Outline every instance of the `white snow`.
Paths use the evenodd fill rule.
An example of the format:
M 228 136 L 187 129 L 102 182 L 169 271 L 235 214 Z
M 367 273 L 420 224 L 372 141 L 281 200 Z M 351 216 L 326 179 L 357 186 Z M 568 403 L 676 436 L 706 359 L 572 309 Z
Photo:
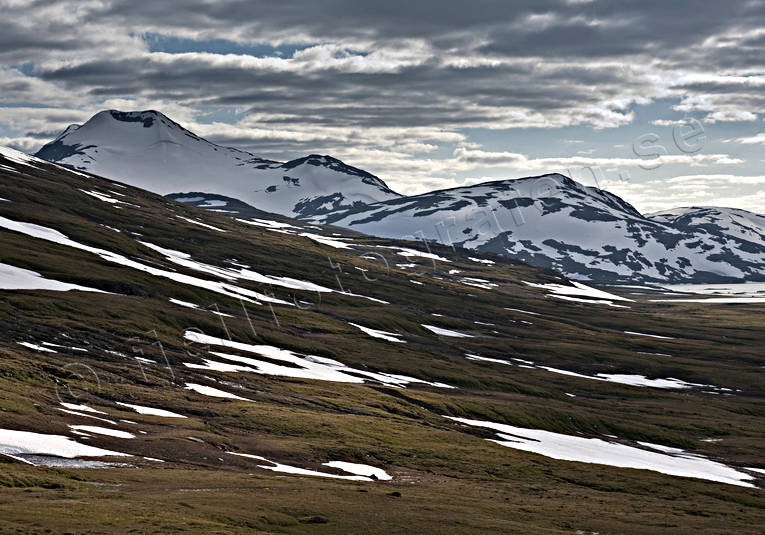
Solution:
M 492 289 L 500 286 L 485 279 L 466 277 L 458 280 L 463 284 L 468 285 L 485 289 Z
M 81 444 L 65 436 L 45 434 L 4 429 L 0 429 L 0 453 L 11 455 L 36 454 L 41 455 L 51 455 L 65 458 L 115 456 L 130 456 L 127 454 L 111 451 Z
M 135 207 L 139 207 L 137 205 L 116 199 L 106 194 L 92 190 L 91 191 L 80 189 L 78 190 L 88 195 L 96 198 L 104 202 L 115 205 L 123 205 Z
M 133 113 L 136 122 L 121 120 L 117 113 L 110 110 L 98 113 L 77 129 L 71 129 L 58 137 L 57 141 L 67 146 L 78 145 L 79 151 L 59 160 L 64 164 L 164 195 L 188 192 L 187 197 L 203 192 L 237 199 L 263 210 L 295 216 L 294 207 L 303 202 L 321 203 L 325 199 L 333 199 L 325 203 L 330 209 L 339 197 L 346 208 L 357 202 L 367 203 L 398 197 L 377 178 L 360 176 L 351 170 L 344 169 L 341 163 L 321 156 L 314 156 L 303 161 L 294 161 L 288 166 L 258 158 L 254 154 L 237 149 L 219 146 L 198 137 L 163 115 L 149 112 Z
M 473 336 L 468 334 L 462 333 L 455 331 L 442 328 L 430 325 L 422 324 L 423 327 L 440 336 L 454 337 L 465 338 L 472 338 Z
M 519 309 L 513 308 L 507 308 L 506 306 L 505 310 L 517 312 L 527 314 L 540 316 L 541 314 L 535 312 L 527 311 Z
M 318 243 L 329 246 L 334 248 L 345 249 L 349 249 L 351 245 L 341 240 L 336 238 L 332 238 L 316 234 L 303 232 L 298 235 L 310 239 Z
M 720 304 L 748 304 L 765 303 L 765 297 L 711 297 L 707 298 L 686 298 L 651 300 L 651 302 L 672 303 L 697 303 Z
M 88 352 L 88 350 L 87 349 L 70 346 L 61 345 L 48 342 L 42 342 L 43 347 L 44 346 L 57 348 L 68 349 L 75 351 L 82 352 Z
M 396 374 L 374 372 L 364 369 L 357 369 L 346 366 L 341 362 L 316 356 L 298 354 L 294 352 L 267 345 L 253 345 L 214 337 L 193 331 L 186 331 L 184 336 L 187 340 L 204 345 L 216 345 L 262 356 L 270 360 L 263 360 L 215 351 L 209 351 L 213 356 L 248 366 L 229 368 L 225 371 L 238 371 L 283 377 L 352 383 L 361 383 L 369 379 L 388 385 L 402 387 L 411 383 L 420 383 L 441 388 L 454 388 L 449 385 Z M 205 370 L 220 367 L 222 363 L 208 361 L 202 366 Z M 200 367 L 195 364 L 185 364 L 189 367 Z M 284 362 L 278 365 L 272 361 Z
M 44 278 L 39 273 L 10 265 L 0 262 L 0 290 L 35 290 L 68 291 L 73 290 L 106 293 L 99 290 L 83 286 L 61 282 L 51 279 Z
M 202 395 L 206 396 L 240 400 L 247 401 L 253 401 L 212 387 L 191 383 L 186 383 L 185 388 L 196 392 Z
M 659 335 L 639 332 L 631 331 L 624 331 L 625 334 L 628 334 L 638 336 L 648 337 L 660 339 L 670 339 L 668 340 L 675 339 L 672 337 Z
M 593 376 L 548 366 L 537 365 L 532 362 L 520 359 L 513 359 L 511 360 L 523 363 L 519 367 L 542 370 L 557 374 L 591 380 L 609 382 L 627 385 L 637 387 L 647 387 L 663 389 L 677 389 L 706 388 L 716 390 L 725 390 L 713 385 L 700 384 L 687 382 L 676 378 L 665 378 L 649 379 L 643 375 L 631 374 L 605 374 L 601 373 Z M 508 365 L 514 365 L 513 363 L 505 360 L 483 357 L 473 354 L 465 354 L 469 360 L 490 362 Z
M 679 276 L 689 278 L 707 271 L 741 279 L 765 275 L 765 265 L 761 261 L 765 243 L 765 217 L 735 209 L 684 209 L 668 218 L 660 215 L 643 216 L 611 194 L 593 187 L 586 187 L 558 173 L 537 177 L 497 181 L 422 194 L 417 196 L 372 204 L 331 219 L 332 224 L 354 229 L 369 235 L 391 238 L 407 238 L 417 228 L 418 239 L 480 250 L 499 236 L 503 237 L 503 253 L 516 258 L 534 257 L 572 278 L 582 279 L 604 271 L 621 278 L 627 277 L 664 280 Z M 556 202 L 556 208 L 551 210 L 539 196 L 540 191 Z M 693 228 L 686 227 L 689 216 L 694 217 Z M 678 224 L 674 222 L 677 215 L 683 218 Z
M 40 352 L 57 353 L 57 351 L 47 348 L 43 346 L 28 342 L 17 342 L 17 344 L 21 345 L 30 349 L 32 349 Z
M 99 417 L 92 414 L 89 414 L 63 408 L 57 408 L 59 411 L 76 416 L 88 418 L 93 419 L 107 423 L 111 425 L 118 425 L 115 421 L 104 418 Z
M 441 261 L 448 262 L 452 261 L 448 259 L 433 253 L 420 251 L 418 250 L 404 247 L 390 246 L 377 246 L 379 247 L 397 250 L 396 254 L 407 258 L 412 257 L 417 257 Z
M 16 221 L 0 216 L 0 228 L 4 228 L 24 234 L 28 236 L 48 241 L 92 253 L 107 261 L 122 266 L 138 270 L 156 276 L 170 279 L 180 283 L 202 288 L 231 297 L 251 302 L 263 301 L 277 304 L 293 306 L 291 303 L 281 300 L 253 291 L 221 282 L 202 279 L 147 265 L 130 259 L 117 253 L 78 243 L 57 231 L 50 228 L 34 224 Z
M 293 229 L 300 230 L 300 228 L 287 223 L 279 222 L 271 220 L 267 220 L 254 218 L 249 220 L 245 219 L 236 219 L 237 221 L 248 224 L 256 226 L 260 226 L 268 228 L 283 229 Z
M 214 226 L 202 222 L 178 215 L 179 216 L 175 216 L 180 219 L 199 226 L 220 232 L 225 233 L 227 231 Z
M 515 365 L 508 361 L 494 358 L 484 357 L 478 355 L 470 354 L 466 354 L 466 358 L 469 360 L 489 362 L 502 364 L 509 365 Z
M 675 378 L 667 378 L 649 379 L 644 376 L 635 374 L 599 374 L 592 376 L 546 366 L 536 366 L 536 368 L 559 374 L 593 380 L 597 380 L 622 384 L 638 387 L 648 387 L 664 389 L 672 389 L 707 388 L 718 389 L 717 386 L 691 383 Z
M 362 476 L 372 477 L 373 475 L 378 480 L 390 480 L 393 478 L 383 470 L 378 468 L 363 464 L 352 463 L 340 461 L 332 461 L 322 464 L 325 466 L 342 470 L 346 472 Z
M 748 283 L 720 284 L 680 284 L 666 285 L 662 288 L 675 292 L 687 294 L 694 294 L 710 296 L 743 297 L 765 297 L 765 283 Z
M 488 265 L 494 265 L 495 263 L 494 261 L 486 259 L 482 259 L 473 257 L 468 257 L 471 261 Z
M 35 167 L 34 163 L 49 163 L 19 151 L 10 148 L 5 146 L 0 146 L 0 155 L 9 160 L 15 163 Z
M 121 402 L 117 402 L 116 404 L 122 406 L 130 408 L 140 414 L 149 415 L 172 418 L 185 418 L 187 417 L 167 410 L 125 403 Z
M 107 413 L 95 409 L 86 405 L 82 405 L 67 403 L 62 402 L 61 405 L 68 409 L 73 410 L 84 412 L 89 412 L 99 414 L 107 414 Z
M 588 304 L 599 304 L 606 305 L 619 308 L 630 308 L 626 306 L 614 304 L 613 302 L 607 300 L 593 299 L 589 299 L 573 297 L 569 296 L 559 295 L 552 294 L 551 297 L 563 300 Z
M 338 291 L 307 281 L 286 277 L 264 275 L 244 267 L 236 269 L 216 266 L 192 260 L 189 254 L 161 247 L 148 242 L 139 242 L 147 247 L 160 253 L 173 263 L 198 271 L 206 273 L 228 280 L 245 280 L 261 284 L 272 285 L 296 290 L 326 293 L 334 292 L 339 294 L 369 299 L 373 298 Z M 260 300 L 281 304 L 293 304 L 284 301 L 261 295 Z
M 650 387 L 664 389 L 677 389 L 700 388 L 704 387 L 716 389 L 713 385 L 698 384 L 686 382 L 675 378 L 669 378 L 649 379 L 642 375 L 626 374 L 598 374 L 592 379 L 602 379 L 606 381 L 641 387 Z
M 627 308 L 626 306 L 614 304 L 613 301 L 621 301 L 632 302 L 632 300 L 600 290 L 591 287 L 575 281 L 571 281 L 573 286 L 562 285 L 553 283 L 543 284 L 532 283 L 524 281 L 524 284 L 534 287 L 547 289 L 551 291 L 550 296 L 558 299 L 577 302 L 593 304 L 602 304 L 614 307 Z
M 110 436 L 118 438 L 130 439 L 135 438 L 135 435 L 123 431 L 100 427 L 96 426 L 74 425 L 70 425 L 69 427 L 74 430 L 82 432 L 98 434 Z
M 648 450 L 595 438 L 587 438 L 556 433 L 547 431 L 523 428 L 497 423 L 460 418 L 446 417 L 451 420 L 471 426 L 493 429 L 498 432 L 498 439 L 490 440 L 507 447 L 535 453 L 560 460 L 599 464 L 617 467 L 649 470 L 675 476 L 689 477 L 748 487 L 755 487 L 749 481 L 754 480 L 752 476 L 725 465 L 700 456 L 688 454 L 681 450 L 663 447 L 661 452 Z
M 549 289 L 555 295 L 587 297 L 594 299 L 600 299 L 612 301 L 627 301 L 631 302 L 632 300 L 591 287 L 575 281 L 571 281 L 573 286 L 562 285 L 553 283 L 543 284 L 532 283 L 524 281 L 524 283 L 533 287 Z
M 359 325 L 354 323 L 349 322 L 349 325 L 353 326 L 357 328 L 366 334 L 372 337 L 381 339 L 392 342 L 399 343 L 406 343 L 405 341 L 398 338 L 396 338 L 402 336 L 401 334 L 388 332 L 380 330 L 377 330 Z
M 225 201 L 216 199 L 210 199 L 197 206 L 204 208 L 217 208 L 227 206 L 229 202 Z
M 383 479 L 387 480 L 392 479 L 384 471 L 364 465 L 357 465 L 350 463 L 337 462 L 325 463 L 328 466 L 337 464 L 337 466 L 332 466 L 356 475 L 348 476 L 322 472 L 287 465 L 271 461 L 263 457 L 249 454 L 227 452 L 229 454 L 252 459 L 269 463 L 275 466 L 263 465 L 258 465 L 259 468 L 288 474 L 321 477 L 354 481 L 363 481 L 368 482 L 373 481 L 370 476 L 374 474 L 379 479 Z M 367 475 L 358 474 L 363 471 Z
M 192 303 L 180 300 L 173 298 L 168 299 L 171 303 L 176 304 L 183 307 L 195 309 L 200 309 L 199 305 Z

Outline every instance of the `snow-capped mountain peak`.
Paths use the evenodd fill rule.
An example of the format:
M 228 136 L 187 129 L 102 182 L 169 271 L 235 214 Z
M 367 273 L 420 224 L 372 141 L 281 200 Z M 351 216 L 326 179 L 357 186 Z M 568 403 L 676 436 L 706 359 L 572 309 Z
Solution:
M 535 265 L 552 268 L 573 278 L 606 281 L 696 281 L 765 280 L 765 218 L 742 210 L 711 208 L 696 208 L 646 216 L 617 196 L 599 189 L 584 186 L 559 173 L 534 177 L 490 182 L 375 203 L 326 216 L 324 222 L 379 236 L 428 240 L 511 256 Z
M 247 151 L 218 145 L 198 136 L 161 113 L 153 110 L 129 112 L 106 110 L 96 114 L 82 126 L 72 125 L 35 155 L 41 158 L 114 179 L 161 194 L 203 192 L 238 199 L 266 211 L 307 218 L 364 203 L 374 202 L 399 197 L 381 179 L 330 156 L 311 155 L 284 163 L 259 157 Z
M 273 212 L 317 223 L 330 223 L 381 237 L 427 240 L 505 255 L 556 270 L 572 278 L 601 281 L 696 282 L 727 282 L 735 280 L 765 280 L 765 218 L 742 210 L 704 207 L 684 208 L 645 216 L 623 199 L 606 191 L 583 185 L 561 174 L 495 181 L 403 197 L 391 190 L 379 177 L 327 155 L 312 154 L 283 163 L 262 158 L 243 150 L 220 146 L 201 138 L 157 111 L 125 112 L 109 110 L 98 113 L 82 126 L 72 125 L 36 154 L 42 158 L 121 181 L 209 209 L 235 214 Z

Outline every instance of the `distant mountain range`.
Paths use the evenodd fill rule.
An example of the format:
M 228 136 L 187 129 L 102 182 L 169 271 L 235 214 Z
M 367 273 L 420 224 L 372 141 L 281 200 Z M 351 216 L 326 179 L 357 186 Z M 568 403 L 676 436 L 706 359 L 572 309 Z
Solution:
M 333 224 L 376 236 L 432 241 L 513 257 L 535 265 L 554 269 L 572 278 L 605 282 L 721 282 L 765 280 L 765 217 L 744 210 L 707 207 L 682 208 L 645 216 L 622 199 L 606 191 L 582 185 L 559 173 L 515 180 L 502 180 L 405 197 L 393 191 L 380 178 L 329 156 L 311 155 L 284 163 L 264 159 L 241 150 L 219 146 L 193 134 L 157 111 L 123 112 L 112 110 L 99 113 L 82 126 L 72 125 L 35 155 L 41 158 L 141 187 L 200 207 L 243 217 L 257 217 L 263 210 L 315 223 Z
M 430 240 L 514 257 L 534 265 L 552 268 L 572 278 L 605 281 L 632 281 L 659 282 L 678 281 L 719 282 L 733 280 L 763 280 L 765 276 L 765 217 L 741 210 L 725 208 L 684 208 L 645 216 L 620 198 L 605 191 L 584 186 L 562 175 L 555 174 L 530 178 L 490 182 L 375 203 L 328 215 L 322 221 L 373 235 Z

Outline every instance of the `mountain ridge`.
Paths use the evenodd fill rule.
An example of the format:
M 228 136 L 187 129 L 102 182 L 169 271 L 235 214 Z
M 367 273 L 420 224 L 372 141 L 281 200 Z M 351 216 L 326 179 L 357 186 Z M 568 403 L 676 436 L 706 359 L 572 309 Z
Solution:
M 488 182 L 438 191 L 353 208 L 320 218 L 321 222 L 354 229 L 367 234 L 397 238 L 412 237 L 514 257 L 534 265 L 551 268 L 576 279 L 609 282 L 729 282 L 742 280 L 765 281 L 765 217 L 742 210 L 736 210 L 737 218 L 752 222 L 743 233 L 736 230 L 746 225 L 726 226 L 720 223 L 724 209 L 695 210 L 696 217 L 707 217 L 694 225 L 684 223 L 689 216 L 670 217 L 665 215 L 644 216 L 626 201 L 611 193 L 582 185 L 560 174 Z
M 285 162 L 262 158 L 242 149 L 220 146 L 195 134 L 156 110 L 133 112 L 105 110 L 96 114 L 83 125 L 71 125 L 52 141 L 41 148 L 34 156 L 77 169 L 119 180 L 163 195 L 199 191 L 236 198 L 270 212 L 299 217 L 351 207 L 355 204 L 372 202 L 400 196 L 377 177 L 332 157 L 315 154 Z
M 199 207 L 241 215 L 264 211 L 319 224 L 332 224 L 375 236 L 429 241 L 512 257 L 537 266 L 553 269 L 575 279 L 614 282 L 704 282 L 765 281 L 765 217 L 738 209 L 708 208 L 678 209 L 643 215 L 626 200 L 608 191 L 583 185 L 564 175 L 554 173 L 515 179 L 496 180 L 408 196 L 399 195 L 377 176 L 328 155 L 311 154 L 285 162 L 263 159 L 240 149 L 222 147 L 200 137 L 155 110 L 134 113 L 106 109 L 81 126 L 72 125 L 36 154 L 42 158 L 119 180 L 178 199 L 194 199 Z

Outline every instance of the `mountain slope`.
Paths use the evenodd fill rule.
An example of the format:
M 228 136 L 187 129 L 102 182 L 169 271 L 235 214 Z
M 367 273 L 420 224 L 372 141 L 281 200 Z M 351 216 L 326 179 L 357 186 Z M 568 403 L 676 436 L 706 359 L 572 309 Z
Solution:
M 116 179 L 204 208 L 239 217 L 263 217 L 262 213 L 277 213 L 309 221 L 328 223 L 376 236 L 431 241 L 509 256 L 537 266 L 552 268 L 572 278 L 608 282 L 700 282 L 765 281 L 765 235 L 762 217 L 740 210 L 716 209 L 678 210 L 646 217 L 620 198 L 597 188 L 585 187 L 559 174 L 515 180 L 503 180 L 402 198 L 377 177 L 328 156 L 312 155 L 284 163 L 261 159 L 249 153 L 215 145 L 191 133 L 158 112 L 122 112 L 102 111 L 82 126 L 73 125 L 37 153 L 41 158 Z
M 627 534 L 758 533 L 765 520 L 765 444 L 762 371 L 765 334 L 761 305 L 668 304 L 571 283 L 556 274 L 504 258 L 436 245 L 377 239 L 288 219 L 240 221 L 96 176 L 78 172 L 0 147 L 0 532 L 108 532 L 285 533 L 441 533 L 465 534 L 598 532 Z M 581 503 L 596 503 L 610 514 L 594 516 Z
M 36 153 L 37 157 L 114 179 L 161 194 L 202 192 L 235 198 L 265 211 L 306 218 L 359 204 L 399 197 L 382 180 L 364 171 L 347 165 L 329 156 L 312 155 L 284 163 L 263 159 L 241 150 L 216 145 L 190 132 L 157 111 L 127 112 L 108 110 L 97 114 L 81 126 L 72 125 Z
M 765 235 L 762 224 L 764 218 L 744 211 L 713 211 L 686 213 L 645 216 L 616 196 L 596 188 L 586 187 L 562 175 L 555 174 L 523 179 L 498 181 L 390 200 L 329 215 L 322 221 L 377 236 L 430 240 L 509 256 L 540 266 L 552 268 L 573 278 L 599 281 L 707 282 L 741 280 L 765 280 Z
M 765 216 L 760 215 L 741 209 L 717 207 L 689 207 L 669 210 L 646 215 L 649 219 L 669 225 L 679 230 L 695 233 L 708 239 L 720 243 L 726 241 L 730 242 L 729 248 L 739 248 L 755 253 L 760 250 L 760 246 L 765 240 Z

